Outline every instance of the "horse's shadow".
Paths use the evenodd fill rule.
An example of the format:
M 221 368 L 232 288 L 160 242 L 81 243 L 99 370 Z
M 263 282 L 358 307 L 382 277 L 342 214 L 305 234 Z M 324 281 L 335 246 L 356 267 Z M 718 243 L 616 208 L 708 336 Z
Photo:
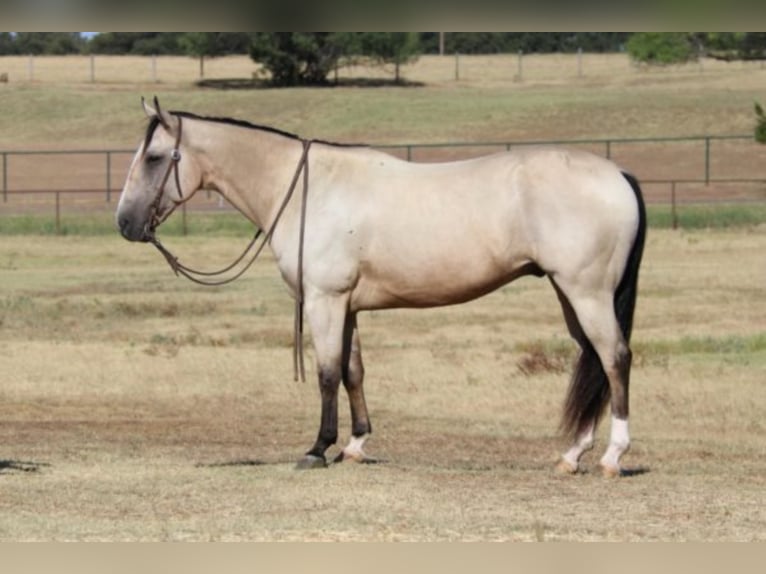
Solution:
M 7 474 L 13 472 L 33 473 L 38 472 L 44 467 L 49 467 L 50 463 L 41 462 L 27 461 L 0 459 L 0 474 Z
M 638 466 L 636 467 L 622 468 L 620 473 L 620 477 L 631 477 L 640 476 L 651 472 L 651 469 L 647 466 Z
M 235 467 L 262 466 L 270 463 L 256 459 L 234 459 L 236 460 L 212 462 L 197 462 L 194 466 L 198 468 L 212 468 Z

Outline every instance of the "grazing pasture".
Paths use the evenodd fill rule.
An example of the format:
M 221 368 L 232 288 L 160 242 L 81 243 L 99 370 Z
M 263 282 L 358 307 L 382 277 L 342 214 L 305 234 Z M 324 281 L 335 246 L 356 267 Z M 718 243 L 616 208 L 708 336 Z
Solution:
M 64 237 L 34 234 L 22 218 L 9 217 L 11 199 L 0 210 L 0 540 L 764 540 L 766 361 L 766 228 L 762 217 L 735 219 L 724 229 L 705 228 L 720 221 L 717 203 L 696 208 L 706 216 L 689 231 L 658 230 L 659 213 L 653 210 L 640 280 L 633 343 L 635 362 L 631 387 L 631 450 L 622 461 L 632 472 L 616 480 L 603 480 L 595 465 L 608 428 L 599 428 L 597 450 L 586 457 L 584 474 L 558 477 L 552 470 L 565 443 L 556 429 L 574 354 L 554 292 L 546 280 L 524 278 L 470 304 L 438 309 L 363 313 L 359 317 L 373 434 L 366 449 L 386 462 L 375 465 L 340 464 L 324 470 L 296 473 L 294 465 L 315 437 L 320 410 L 310 348 L 307 344 L 308 384 L 292 382 L 292 301 L 267 254 L 238 283 L 207 290 L 175 277 L 152 247 L 129 244 L 110 229 L 114 204 L 104 206 Z M 145 128 L 138 97 L 156 93 L 167 107 L 267 123 L 311 137 L 375 143 L 740 134 L 753 129 L 752 102 L 766 94 L 766 73 L 757 66 L 709 64 L 653 71 L 632 69 L 622 55 L 597 60 L 578 78 L 573 58 L 539 59 L 551 72 L 535 75 L 531 57 L 521 80 L 493 75 L 497 66 L 515 67 L 515 57 L 462 59 L 461 81 L 452 80 L 454 61 L 424 58 L 403 73 L 426 87 L 265 90 L 216 90 L 196 87 L 179 71 L 158 83 L 114 77 L 99 84 L 71 74 L 47 81 L 38 62 L 34 81 L 22 80 L 25 64 L 0 88 L 5 112 L 0 118 L 0 149 L 134 148 Z M 192 214 L 189 236 L 168 235 L 167 243 L 188 263 L 215 269 L 235 256 L 250 237 L 247 226 L 224 226 Z M 250 77 L 252 64 L 219 61 L 206 66 L 211 75 Z M 339 445 L 348 439 L 348 412 L 341 398 Z M 727 166 L 727 170 L 756 169 L 752 157 Z M 673 164 L 675 158 L 659 153 L 641 162 Z M 0 57 L 0 73 L 11 63 Z
M 116 236 L 103 238 L 6 236 L 0 245 L 3 291 L 0 297 L 0 449 L 0 539 L 16 540 L 762 540 L 764 532 L 764 406 L 766 402 L 766 305 L 763 227 L 736 231 L 649 232 L 634 337 L 636 360 L 631 390 L 633 445 L 624 462 L 636 474 L 611 481 L 601 478 L 594 453 L 585 461 L 586 473 L 571 477 L 555 476 L 552 468 L 564 444 L 555 431 L 574 348 L 568 340 L 555 296 L 545 280 L 523 279 L 471 304 L 434 310 L 377 312 L 360 315 L 373 429 L 368 451 L 387 462 L 377 465 L 340 464 L 320 471 L 296 472 L 293 465 L 315 436 L 319 398 L 315 383 L 293 383 L 290 357 L 292 304 L 271 261 L 264 257 L 244 279 L 226 288 L 204 289 L 174 277 L 151 247 L 130 245 Z M 181 253 L 210 268 L 237 250 L 244 238 L 197 236 L 175 241 Z M 341 444 L 348 436 L 348 411 L 341 408 Z

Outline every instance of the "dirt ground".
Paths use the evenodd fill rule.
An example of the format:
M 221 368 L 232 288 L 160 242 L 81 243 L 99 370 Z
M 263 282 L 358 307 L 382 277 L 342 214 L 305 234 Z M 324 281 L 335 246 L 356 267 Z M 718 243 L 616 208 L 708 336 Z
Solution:
M 766 232 L 754 228 L 723 232 L 651 232 L 647 246 L 634 337 L 636 360 L 632 388 L 632 448 L 624 460 L 630 476 L 605 481 L 595 468 L 608 429 L 601 427 L 596 451 L 587 457 L 584 474 L 557 476 L 552 469 L 565 444 L 555 431 L 574 350 L 567 337 L 554 294 L 544 280 L 524 279 L 470 304 L 443 309 L 368 313 L 359 319 L 367 371 L 366 387 L 374 431 L 367 450 L 384 462 L 376 465 L 344 464 L 309 472 L 294 471 L 294 463 L 312 443 L 319 424 L 319 397 L 311 373 L 307 384 L 292 382 L 291 352 L 292 305 L 271 261 L 263 259 L 241 282 L 208 291 L 175 278 L 151 248 L 128 244 L 119 238 L 66 238 L 4 237 L 0 245 L 0 491 L 0 540 L 23 540 L 693 540 L 764 540 L 764 376 L 766 372 L 766 269 L 763 264 Z M 239 249 L 241 238 L 176 238 L 179 252 L 213 268 Z M 348 437 L 348 412 L 341 407 L 341 442 Z

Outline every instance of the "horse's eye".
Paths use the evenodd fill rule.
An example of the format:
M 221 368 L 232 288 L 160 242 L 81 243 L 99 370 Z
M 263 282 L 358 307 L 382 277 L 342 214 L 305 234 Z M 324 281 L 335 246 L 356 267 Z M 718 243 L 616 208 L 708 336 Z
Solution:
M 161 155 L 153 154 L 149 154 L 146 158 L 146 162 L 151 165 L 151 164 L 155 164 L 160 162 L 162 160 L 162 156 Z

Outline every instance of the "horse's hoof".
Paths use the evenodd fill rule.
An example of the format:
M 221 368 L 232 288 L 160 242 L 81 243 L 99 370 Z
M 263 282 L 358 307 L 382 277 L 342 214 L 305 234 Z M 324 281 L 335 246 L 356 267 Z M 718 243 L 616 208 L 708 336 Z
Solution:
M 619 477 L 622 475 L 622 469 L 618 466 L 605 465 L 601 465 L 602 474 L 604 478 L 608 478 L 609 479 Z
M 556 473 L 562 475 L 572 475 L 578 473 L 578 468 L 562 458 L 558 463 L 555 468 Z
M 297 470 L 306 470 L 320 468 L 327 468 L 326 458 L 308 454 L 301 459 L 297 462 L 296 467 Z

